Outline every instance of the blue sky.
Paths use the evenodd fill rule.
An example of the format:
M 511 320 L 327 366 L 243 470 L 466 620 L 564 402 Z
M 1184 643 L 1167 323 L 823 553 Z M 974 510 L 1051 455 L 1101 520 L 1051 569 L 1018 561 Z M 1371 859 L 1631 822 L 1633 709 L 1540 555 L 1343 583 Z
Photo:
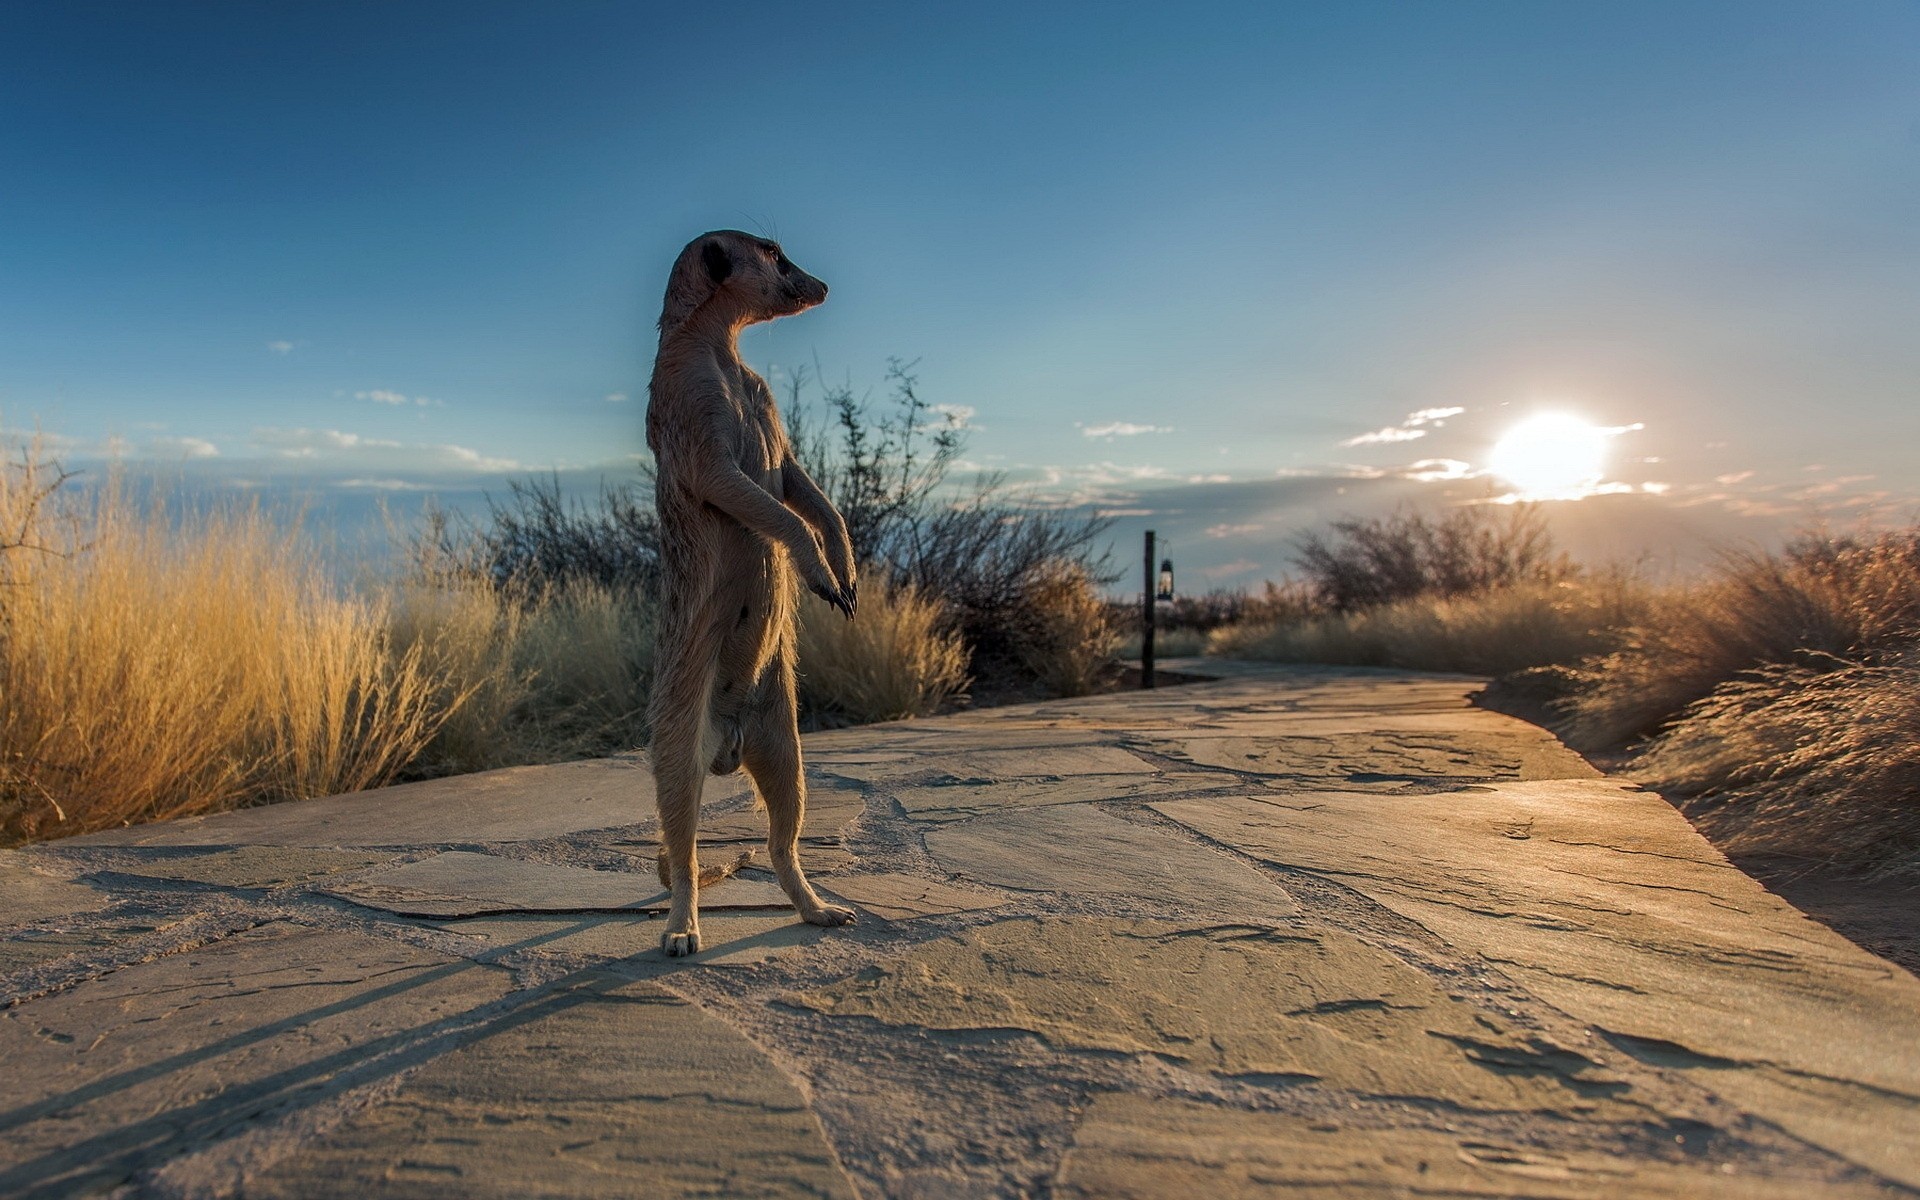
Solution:
M 832 376 L 879 387 L 888 355 L 915 359 L 926 398 L 973 410 L 969 461 L 1177 534 L 1208 579 L 1243 584 L 1282 569 L 1285 537 L 1344 506 L 1493 493 L 1506 485 L 1483 474 L 1494 442 L 1532 412 L 1567 411 L 1615 433 L 1593 506 L 1653 540 L 1682 527 L 1719 534 L 1831 515 L 1911 516 L 1920 430 L 1920 5 L 1529 3 L 866 6 L 279 2 L 272 4 L 0 4 L 0 426 L 41 430 L 75 463 L 117 454 L 220 480 L 353 494 L 474 491 L 553 466 L 580 478 L 632 469 L 664 270 L 689 236 L 729 225 L 771 233 L 834 290 L 823 309 L 748 334 L 747 357 L 768 372 L 817 361 Z

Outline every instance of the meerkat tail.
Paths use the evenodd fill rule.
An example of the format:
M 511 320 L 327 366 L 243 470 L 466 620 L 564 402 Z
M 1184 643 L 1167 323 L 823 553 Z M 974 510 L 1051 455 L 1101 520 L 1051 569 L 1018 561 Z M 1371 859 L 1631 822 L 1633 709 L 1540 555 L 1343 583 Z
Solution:
M 739 853 L 734 861 L 728 864 L 708 866 L 700 870 L 697 885 L 702 888 L 709 887 L 735 874 L 752 863 L 755 853 L 751 847 Z M 665 857 L 656 856 L 657 873 L 663 888 L 671 888 L 671 883 Z

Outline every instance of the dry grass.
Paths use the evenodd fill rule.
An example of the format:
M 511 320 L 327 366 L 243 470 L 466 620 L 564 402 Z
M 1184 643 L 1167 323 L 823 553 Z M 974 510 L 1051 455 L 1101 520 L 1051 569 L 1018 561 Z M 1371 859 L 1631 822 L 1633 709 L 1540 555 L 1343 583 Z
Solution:
M 1210 632 L 1188 627 L 1178 627 L 1169 629 L 1156 629 L 1155 652 L 1157 659 L 1198 656 L 1207 652 Z M 1143 635 L 1136 629 L 1118 642 L 1115 654 L 1119 659 L 1136 660 L 1140 658 L 1143 645 Z
M 1607 748 L 1656 732 L 1686 708 L 1747 671 L 1773 664 L 1801 665 L 1846 661 L 1870 665 L 1888 653 L 1903 653 L 1920 633 L 1920 533 L 1906 532 L 1861 540 L 1812 535 L 1777 555 L 1752 552 L 1727 555 L 1716 578 L 1687 589 L 1651 614 L 1626 645 L 1588 668 L 1582 693 L 1569 702 L 1563 732 L 1579 749 Z
M 1205 651 L 1210 655 L 1276 661 L 1353 664 L 1497 675 L 1532 667 L 1572 663 L 1616 648 L 1628 627 L 1641 621 L 1654 602 L 1652 592 L 1625 572 L 1612 572 L 1578 582 L 1517 585 L 1475 594 L 1450 596 L 1426 595 L 1350 612 L 1328 613 L 1283 623 L 1225 626 L 1210 633 Z
M 966 686 L 967 653 L 960 635 L 949 629 L 940 604 L 907 585 L 889 587 L 877 579 L 863 588 L 858 614 L 852 622 L 805 591 L 800 597 L 798 663 L 802 704 L 817 714 L 854 724 L 929 715 Z
M 1091 573 L 1081 564 L 1057 560 L 1035 575 L 1025 590 L 1010 641 L 1021 664 L 1053 696 L 1079 696 L 1099 691 L 1114 673 L 1116 638 L 1110 624 L 1109 608 L 1096 589 Z
M 386 782 L 431 740 L 445 714 L 446 683 L 420 653 L 397 649 L 389 636 L 386 600 L 342 598 L 321 577 L 299 543 L 254 507 L 181 514 L 135 505 L 112 483 L 91 494 L 68 492 L 43 498 L 46 469 L 30 456 L 0 480 L 0 524 L 20 542 L 0 555 L 0 840 L 18 842 L 275 800 L 359 789 Z
M 1724 684 L 1681 716 L 1636 764 L 1635 775 L 1666 793 L 1683 797 L 1682 808 L 1724 847 L 1734 853 L 1785 853 L 1887 874 L 1920 875 L 1920 653 L 1910 652 L 1887 664 L 1832 663 L 1823 668 L 1774 664 Z
M 438 698 L 448 715 L 408 773 L 418 775 L 452 774 L 510 765 L 556 762 L 631 750 L 646 741 L 645 710 L 652 665 L 653 623 L 651 608 L 628 591 L 582 579 L 534 592 L 517 589 L 499 590 L 476 578 L 445 577 L 406 588 L 394 614 L 395 644 L 419 654 L 440 682 Z

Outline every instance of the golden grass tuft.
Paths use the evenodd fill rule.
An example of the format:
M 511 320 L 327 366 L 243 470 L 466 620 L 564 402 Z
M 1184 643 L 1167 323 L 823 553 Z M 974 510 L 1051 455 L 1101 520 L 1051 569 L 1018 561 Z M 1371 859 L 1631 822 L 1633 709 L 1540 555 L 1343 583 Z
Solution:
M 1911 651 L 1884 665 L 1834 662 L 1818 667 L 1772 664 L 1730 681 L 1687 709 L 1634 765 L 1635 777 L 1682 800 L 1681 808 L 1730 853 L 1785 853 L 1890 875 L 1920 876 L 1920 672 L 1920 651 Z
M 439 699 L 449 713 L 413 769 L 417 774 L 452 774 L 512 765 L 554 762 L 631 750 L 644 742 L 646 698 L 651 678 L 654 630 L 651 606 L 626 591 L 587 581 L 574 581 L 535 592 L 497 589 L 483 579 L 440 576 L 405 588 L 395 611 L 396 644 L 421 655 L 439 681 Z
M 967 651 L 958 633 L 948 629 L 940 603 L 903 584 L 890 587 L 876 580 L 863 588 L 858 614 L 852 622 L 810 593 L 801 593 L 799 612 L 798 673 L 802 703 L 815 712 L 856 724 L 929 715 L 966 686 Z
M 1051 695 L 1066 697 L 1086 695 L 1100 690 L 1114 672 L 1116 636 L 1111 624 L 1110 608 L 1099 593 L 1086 567 L 1077 563 L 1056 560 L 1028 586 L 1020 610 L 1020 625 L 1011 641 L 1021 663 Z
M 92 493 L 47 494 L 48 470 L 31 454 L 0 478 L 0 525 L 22 543 L 0 551 L 0 839 L 19 842 L 282 799 L 361 789 L 386 782 L 431 740 L 444 716 L 443 682 L 419 652 L 397 650 L 388 634 L 388 601 L 336 595 L 300 544 L 254 506 L 175 513 L 159 502 L 138 506 L 112 481 Z
M 1622 571 L 1576 582 L 1523 584 L 1459 596 L 1422 596 L 1352 612 L 1328 613 L 1282 623 L 1226 626 L 1210 633 L 1205 651 L 1212 656 L 1276 661 L 1349 664 L 1498 675 L 1531 667 L 1571 663 L 1616 648 L 1628 627 L 1640 622 L 1654 601 L 1653 592 Z

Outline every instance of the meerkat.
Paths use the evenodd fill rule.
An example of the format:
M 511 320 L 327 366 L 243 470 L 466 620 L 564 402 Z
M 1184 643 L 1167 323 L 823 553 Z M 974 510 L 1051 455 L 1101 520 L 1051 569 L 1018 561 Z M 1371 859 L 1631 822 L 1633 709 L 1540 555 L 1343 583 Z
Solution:
M 801 313 L 826 299 L 827 285 L 793 265 L 774 241 L 724 229 L 689 242 L 672 267 L 665 297 L 647 415 L 647 440 L 656 460 L 656 499 L 660 523 L 662 594 L 654 689 L 650 698 L 651 750 L 661 837 L 660 874 L 672 897 L 661 949 L 672 958 L 699 951 L 698 888 L 730 873 L 750 857 L 702 876 L 695 855 L 703 777 L 745 768 L 768 818 L 767 850 L 780 884 L 804 921 L 830 926 L 851 922 L 852 910 L 823 902 L 806 879 L 796 855 L 806 800 L 794 688 L 796 578 L 851 619 L 857 602 L 854 556 L 843 517 L 796 460 L 768 385 L 738 357 L 737 336 L 746 325 Z

